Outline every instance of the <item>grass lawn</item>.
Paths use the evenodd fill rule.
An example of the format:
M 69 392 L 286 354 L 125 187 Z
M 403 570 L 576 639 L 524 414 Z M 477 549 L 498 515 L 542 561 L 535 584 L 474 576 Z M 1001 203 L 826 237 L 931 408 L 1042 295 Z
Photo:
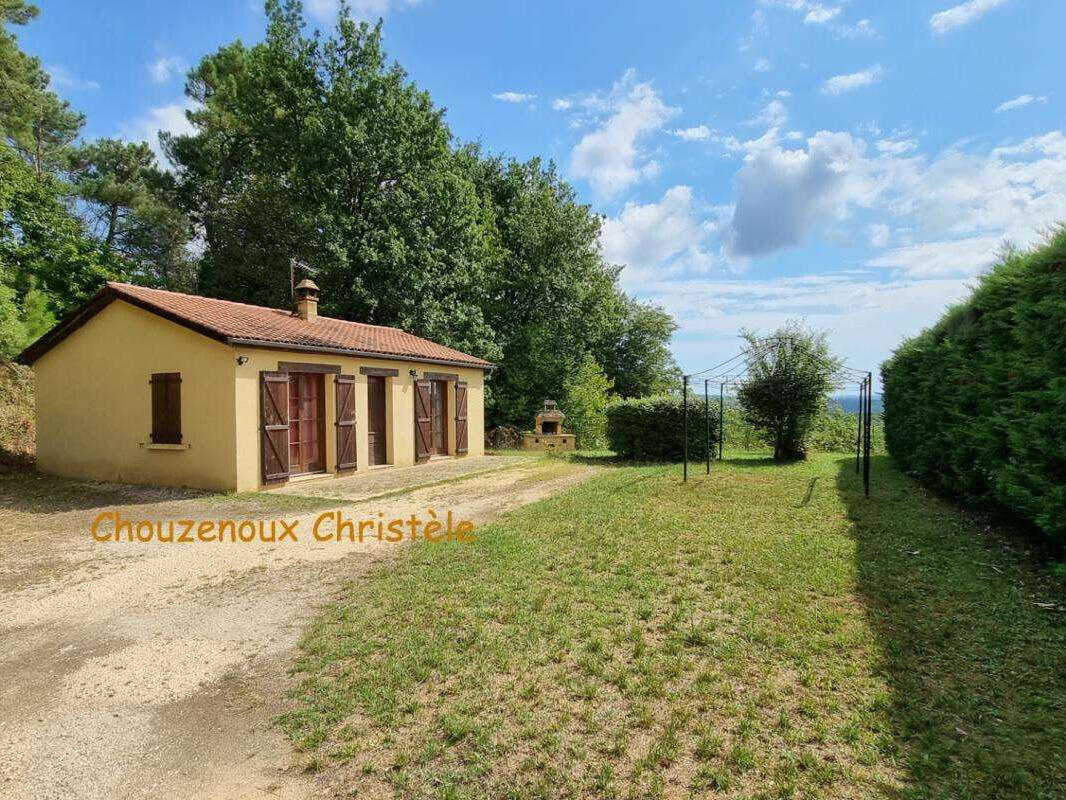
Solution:
M 326 783 L 352 797 L 505 798 L 619 797 L 1046 798 L 1066 796 L 1066 615 L 1036 604 L 1062 602 L 1062 587 L 1023 550 L 902 477 L 884 457 L 874 460 L 872 499 L 866 501 L 849 458 L 817 454 L 807 463 L 781 467 L 752 456 L 734 456 L 705 476 L 697 466 L 684 486 L 678 467 L 612 465 L 587 483 L 477 530 L 478 542 L 467 545 L 422 544 L 351 586 L 308 633 L 299 663 L 300 687 L 281 723 Z

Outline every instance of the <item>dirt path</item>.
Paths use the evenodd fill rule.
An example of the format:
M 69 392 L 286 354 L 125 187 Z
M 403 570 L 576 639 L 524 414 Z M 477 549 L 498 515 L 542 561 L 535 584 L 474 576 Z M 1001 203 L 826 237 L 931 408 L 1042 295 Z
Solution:
M 299 798 L 312 796 L 310 782 L 296 766 L 290 746 L 270 724 L 291 684 L 286 671 L 303 628 L 343 581 L 396 554 L 401 546 L 377 543 L 320 543 L 308 534 L 319 513 L 277 511 L 264 516 L 298 521 L 298 541 L 272 544 L 180 544 L 93 542 L 87 530 L 98 509 L 83 508 L 63 514 L 19 514 L 19 529 L 0 531 L 0 721 L 0 798 L 226 798 Z M 479 523 L 586 479 L 592 470 L 572 465 L 536 462 L 374 500 L 337 504 L 348 518 L 403 517 L 443 509 Z M 217 520 L 220 508 L 195 513 L 196 501 L 124 506 L 119 511 L 131 520 L 190 516 Z

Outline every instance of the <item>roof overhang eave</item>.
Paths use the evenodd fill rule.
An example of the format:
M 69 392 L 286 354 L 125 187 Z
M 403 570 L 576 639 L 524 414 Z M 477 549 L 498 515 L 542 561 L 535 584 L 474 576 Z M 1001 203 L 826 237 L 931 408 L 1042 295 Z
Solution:
M 306 345 L 244 338 L 228 337 L 225 343 L 236 346 L 279 351 L 289 351 L 341 355 L 351 357 L 421 363 L 491 371 L 497 366 L 491 363 L 474 363 L 458 360 L 441 359 L 429 357 L 393 354 L 317 345 Z

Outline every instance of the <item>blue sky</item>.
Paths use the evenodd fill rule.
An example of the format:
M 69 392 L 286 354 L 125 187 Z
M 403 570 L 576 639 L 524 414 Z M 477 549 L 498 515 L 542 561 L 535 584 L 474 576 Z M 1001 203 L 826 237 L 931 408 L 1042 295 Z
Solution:
M 621 277 L 627 290 L 665 306 L 681 324 L 673 346 L 682 369 L 695 372 L 735 353 L 739 327 L 767 330 L 793 316 L 831 332 L 831 344 L 855 366 L 875 369 L 900 340 L 936 320 L 945 305 L 962 297 L 1005 238 L 1023 246 L 1039 240 L 1040 229 L 1066 218 L 1066 136 L 1058 77 L 1066 71 L 1060 32 L 1066 28 L 1066 4 L 1052 0 L 735 0 L 731 2 L 461 2 L 457 0 L 361 0 L 352 5 L 356 16 L 385 18 L 386 47 L 443 108 L 456 136 L 520 158 L 553 158 L 584 200 L 605 216 L 602 244 L 608 259 L 626 265 Z M 155 140 L 158 129 L 184 129 L 182 79 L 188 65 L 236 37 L 251 43 L 263 35 L 262 7 L 251 0 L 192 0 L 169 4 L 42 0 L 40 17 L 17 34 L 26 50 L 43 58 L 59 91 L 87 116 L 86 135 Z M 337 12 L 333 0 L 307 2 L 311 24 L 328 27 Z

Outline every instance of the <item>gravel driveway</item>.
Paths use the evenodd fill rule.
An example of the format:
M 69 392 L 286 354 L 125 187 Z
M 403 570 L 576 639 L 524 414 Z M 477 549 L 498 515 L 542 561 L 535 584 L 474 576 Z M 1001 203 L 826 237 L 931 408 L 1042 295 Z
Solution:
M 300 520 L 298 542 L 239 544 L 94 542 L 88 525 L 101 509 L 88 502 L 67 504 L 74 510 L 49 512 L 47 498 L 0 514 L 0 798 L 40 798 L 295 798 L 312 796 L 311 783 L 296 763 L 292 749 L 270 723 L 284 707 L 290 657 L 304 627 L 342 583 L 403 550 L 401 544 L 316 542 L 307 532 L 322 509 L 341 509 L 348 518 L 406 517 L 433 507 L 479 523 L 586 479 L 590 468 L 553 461 L 517 462 L 455 482 L 455 467 L 444 462 L 438 479 L 432 463 L 407 477 L 381 475 L 383 497 L 352 501 L 362 491 L 355 480 L 335 486 L 345 500 L 331 497 L 327 483 L 314 486 L 314 498 L 158 498 L 159 490 L 121 490 L 121 505 L 98 504 L 129 519 L 262 517 Z M 403 492 L 403 482 L 451 481 Z

